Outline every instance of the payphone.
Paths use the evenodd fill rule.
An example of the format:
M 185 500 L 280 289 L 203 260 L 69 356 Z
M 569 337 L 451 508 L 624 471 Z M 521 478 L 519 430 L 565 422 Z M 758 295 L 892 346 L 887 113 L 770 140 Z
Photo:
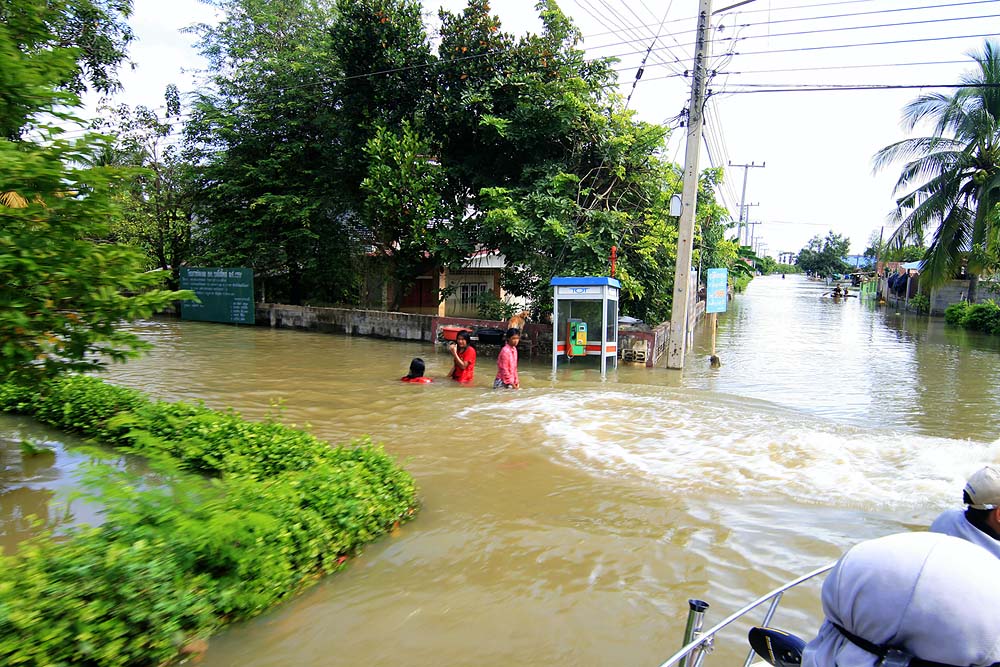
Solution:
M 566 353 L 568 357 L 581 356 L 586 355 L 587 339 L 587 323 L 580 319 L 571 319 L 567 319 Z

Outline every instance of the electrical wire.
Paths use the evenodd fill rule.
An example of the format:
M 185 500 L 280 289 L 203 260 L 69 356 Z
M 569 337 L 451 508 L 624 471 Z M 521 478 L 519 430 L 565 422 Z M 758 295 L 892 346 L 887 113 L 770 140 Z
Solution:
M 749 90 L 725 90 L 713 91 L 712 95 L 732 95 L 762 93 L 795 92 L 827 92 L 850 91 L 884 90 L 927 89 L 946 89 L 971 88 L 994 89 L 1000 88 L 1000 84 L 928 84 L 857 84 L 835 85 L 797 84 L 730 84 L 739 86 L 754 87 Z
M 897 63 L 891 63 L 856 65 L 846 65 L 811 67 L 779 68 L 775 69 L 731 71 L 719 72 L 719 75 L 741 75 L 771 73 L 778 73 L 856 69 L 873 69 L 895 67 L 926 66 L 939 65 L 968 64 L 969 59 L 964 60 L 932 61 Z
M 672 0 L 671 1 L 664 14 L 657 32 L 654 36 L 652 41 L 644 56 L 639 68 L 636 73 L 632 86 L 625 103 L 625 109 L 629 107 L 631 99 L 644 72 L 644 69 L 648 58 L 659 37 L 659 32 L 662 28 L 672 5 Z

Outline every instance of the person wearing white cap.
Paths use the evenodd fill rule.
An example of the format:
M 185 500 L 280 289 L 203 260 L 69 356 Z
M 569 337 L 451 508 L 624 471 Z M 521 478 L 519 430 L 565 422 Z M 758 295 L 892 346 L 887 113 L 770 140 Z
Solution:
M 821 594 L 825 620 L 817 636 L 802 651 L 802 667 L 874 667 L 878 665 L 900 667 L 996 667 L 1000 658 L 1000 635 L 996 620 L 1000 614 L 1000 561 L 984 550 L 952 536 L 923 532 L 892 535 L 858 544 L 841 557 L 824 582 Z
M 968 480 L 963 492 L 963 501 L 968 507 L 964 510 L 950 510 L 943 513 L 934 521 L 930 528 L 930 532 L 941 533 L 967 540 L 988 550 L 996 557 L 1000 558 L 1000 468 L 993 466 L 986 466 L 973 474 Z

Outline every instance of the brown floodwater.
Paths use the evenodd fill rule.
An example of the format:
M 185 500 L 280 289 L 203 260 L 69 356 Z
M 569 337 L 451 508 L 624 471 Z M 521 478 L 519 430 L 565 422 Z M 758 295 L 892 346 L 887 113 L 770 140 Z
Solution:
M 679 646 L 689 596 L 711 601 L 710 621 L 796 575 L 831 561 L 857 540 L 926 526 L 940 510 L 958 505 L 965 476 L 984 463 L 1000 461 L 1000 342 L 923 318 L 822 298 L 823 286 L 798 277 L 757 278 L 720 320 L 718 342 L 723 368 L 707 367 L 708 332 L 700 329 L 685 372 L 623 367 L 603 381 L 594 369 L 562 369 L 554 380 L 547 363 L 522 361 L 521 392 L 492 392 L 495 360 L 481 356 L 474 387 L 445 382 L 450 358 L 427 345 L 277 330 L 170 321 L 145 322 L 136 328 L 157 346 L 148 357 L 113 370 L 110 379 L 167 399 L 203 400 L 212 407 L 234 407 L 253 419 L 280 410 L 283 418 L 334 442 L 372 435 L 419 481 L 422 510 L 412 523 L 369 547 L 344 570 L 267 615 L 219 634 L 200 663 L 207 667 L 276 667 L 290 665 L 657 665 Z M 821 618 L 816 585 L 788 595 L 774 624 L 808 636 Z M 0 431 L 11 443 L 27 436 L 63 442 L 47 474 L 72 478 L 74 443 L 32 424 L 5 417 Z M 435 385 L 407 385 L 398 381 L 413 356 L 424 357 Z M 720 644 L 711 663 L 742 661 L 744 643 L 737 638 L 732 646 Z M 2 522 L 13 521 L 7 496 L 17 475 L 2 482 Z

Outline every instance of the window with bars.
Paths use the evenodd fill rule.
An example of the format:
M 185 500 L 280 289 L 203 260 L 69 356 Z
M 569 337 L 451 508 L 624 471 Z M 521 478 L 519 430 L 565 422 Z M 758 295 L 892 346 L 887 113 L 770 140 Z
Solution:
M 460 287 L 459 293 L 461 305 L 476 305 L 479 303 L 480 295 L 489 291 L 489 287 L 487 283 L 463 283 Z

